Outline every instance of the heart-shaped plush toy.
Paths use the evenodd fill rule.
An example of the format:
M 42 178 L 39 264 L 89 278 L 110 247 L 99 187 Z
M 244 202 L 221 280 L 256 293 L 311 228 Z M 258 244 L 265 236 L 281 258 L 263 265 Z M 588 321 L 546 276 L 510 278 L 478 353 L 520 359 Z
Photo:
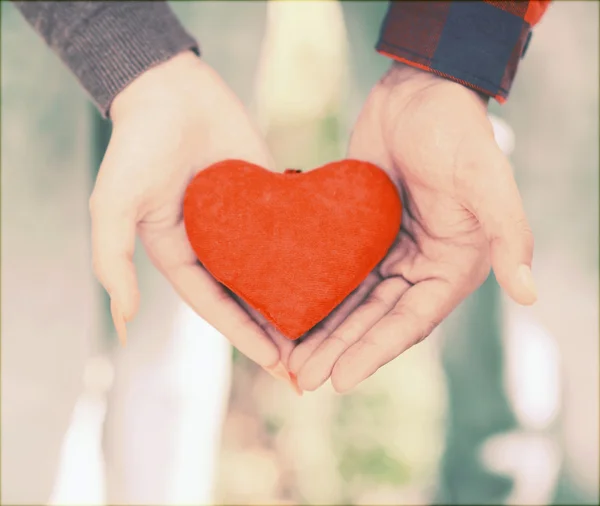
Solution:
M 305 173 L 294 170 L 276 173 L 245 161 L 227 160 L 215 164 L 198 173 L 188 186 L 184 200 L 184 221 L 189 240 L 200 262 L 219 281 L 257 310 L 289 339 L 297 339 L 323 319 L 358 286 L 385 256 L 398 234 L 401 220 L 402 208 L 398 192 L 386 173 L 373 164 L 354 160 L 342 160 Z

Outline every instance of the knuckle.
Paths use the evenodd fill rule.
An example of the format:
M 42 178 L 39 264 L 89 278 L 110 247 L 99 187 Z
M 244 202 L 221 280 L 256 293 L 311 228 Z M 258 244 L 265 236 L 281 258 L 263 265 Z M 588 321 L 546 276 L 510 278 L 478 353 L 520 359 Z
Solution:
M 415 338 L 412 344 L 415 345 L 417 345 L 421 343 L 427 338 L 429 334 L 427 333 L 419 333 Z
M 515 240 L 518 240 L 518 245 L 522 250 L 525 256 L 530 256 L 533 254 L 534 246 L 534 236 L 533 231 L 526 218 L 523 216 L 515 221 L 513 226 L 514 228 Z
M 394 308 L 390 312 L 390 316 L 397 318 L 402 321 L 406 325 L 417 325 L 421 319 L 418 313 L 412 308 L 405 305 L 400 304 Z
M 402 320 L 407 331 L 411 344 L 418 344 L 425 340 L 439 325 L 442 321 L 423 315 L 421 315 L 411 308 L 407 307 L 400 307 L 391 311 L 392 315 Z
M 386 302 L 380 295 L 375 292 L 371 292 L 365 299 L 363 303 L 364 306 L 368 306 L 379 305 L 385 306 Z
M 331 344 L 335 345 L 339 345 L 341 347 L 346 348 L 348 345 L 348 339 L 340 332 L 335 331 L 337 332 L 332 333 L 327 339 L 330 343 Z
M 435 329 L 440 325 L 441 321 L 434 319 L 430 319 L 426 321 L 425 327 L 418 337 L 417 344 L 421 342 L 434 332 Z
M 516 220 L 516 227 L 519 232 L 523 238 L 528 244 L 533 245 L 534 240 L 534 236 L 533 231 L 526 218 L 524 217 Z

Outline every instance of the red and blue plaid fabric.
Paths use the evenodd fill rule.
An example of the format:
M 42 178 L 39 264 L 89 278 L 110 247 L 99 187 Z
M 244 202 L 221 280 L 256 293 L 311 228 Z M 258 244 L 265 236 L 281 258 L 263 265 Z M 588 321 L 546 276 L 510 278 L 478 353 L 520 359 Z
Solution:
M 435 73 L 493 97 L 502 104 L 507 98 L 520 60 L 524 55 L 531 37 L 532 28 L 541 18 L 549 5 L 549 0 L 532 0 L 528 1 L 392 1 L 382 26 L 381 35 L 376 48 L 379 53 L 412 66 Z

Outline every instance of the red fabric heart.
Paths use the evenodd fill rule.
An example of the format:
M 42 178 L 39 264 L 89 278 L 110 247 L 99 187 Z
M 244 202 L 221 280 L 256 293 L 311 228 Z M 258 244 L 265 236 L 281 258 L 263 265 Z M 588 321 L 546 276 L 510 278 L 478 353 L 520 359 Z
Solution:
M 215 164 L 198 173 L 188 186 L 184 200 L 184 220 L 188 238 L 200 262 L 215 278 L 257 310 L 289 339 L 297 339 L 325 317 L 362 282 L 383 258 L 393 243 L 399 231 L 402 209 L 398 192 L 386 173 L 373 164 L 354 160 L 341 160 L 305 173 L 289 170 L 284 173 L 275 173 L 253 164 L 238 160 L 227 160 Z

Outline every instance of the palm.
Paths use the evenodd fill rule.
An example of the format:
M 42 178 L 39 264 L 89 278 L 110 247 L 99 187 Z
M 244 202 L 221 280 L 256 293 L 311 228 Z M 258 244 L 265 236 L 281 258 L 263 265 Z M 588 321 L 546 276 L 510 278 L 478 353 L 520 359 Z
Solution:
M 399 99 L 392 94 L 382 109 L 389 111 L 402 111 L 396 119 L 384 116 L 380 119 L 379 138 L 374 142 L 370 118 L 362 116 L 357 123 L 350 147 L 351 156 L 371 159 L 386 169 L 398 188 L 402 199 L 404 212 L 401 228 L 397 242 L 379 267 L 379 273 L 383 279 L 399 278 L 411 285 L 435 281 L 463 286 L 463 297 L 483 282 L 490 268 L 488 243 L 479 221 L 459 200 L 455 186 L 456 172 L 456 160 L 463 156 L 465 130 L 457 128 L 453 110 L 442 114 L 438 111 L 431 115 L 424 114 L 421 105 L 436 103 L 438 90 L 432 86 L 412 98 L 406 106 L 394 103 Z M 462 89 L 458 88 L 454 104 L 460 104 Z M 373 146 L 385 147 L 391 145 L 392 149 L 374 150 Z M 385 133 L 391 137 L 392 142 L 386 142 Z M 469 103 L 460 105 L 463 109 Z

